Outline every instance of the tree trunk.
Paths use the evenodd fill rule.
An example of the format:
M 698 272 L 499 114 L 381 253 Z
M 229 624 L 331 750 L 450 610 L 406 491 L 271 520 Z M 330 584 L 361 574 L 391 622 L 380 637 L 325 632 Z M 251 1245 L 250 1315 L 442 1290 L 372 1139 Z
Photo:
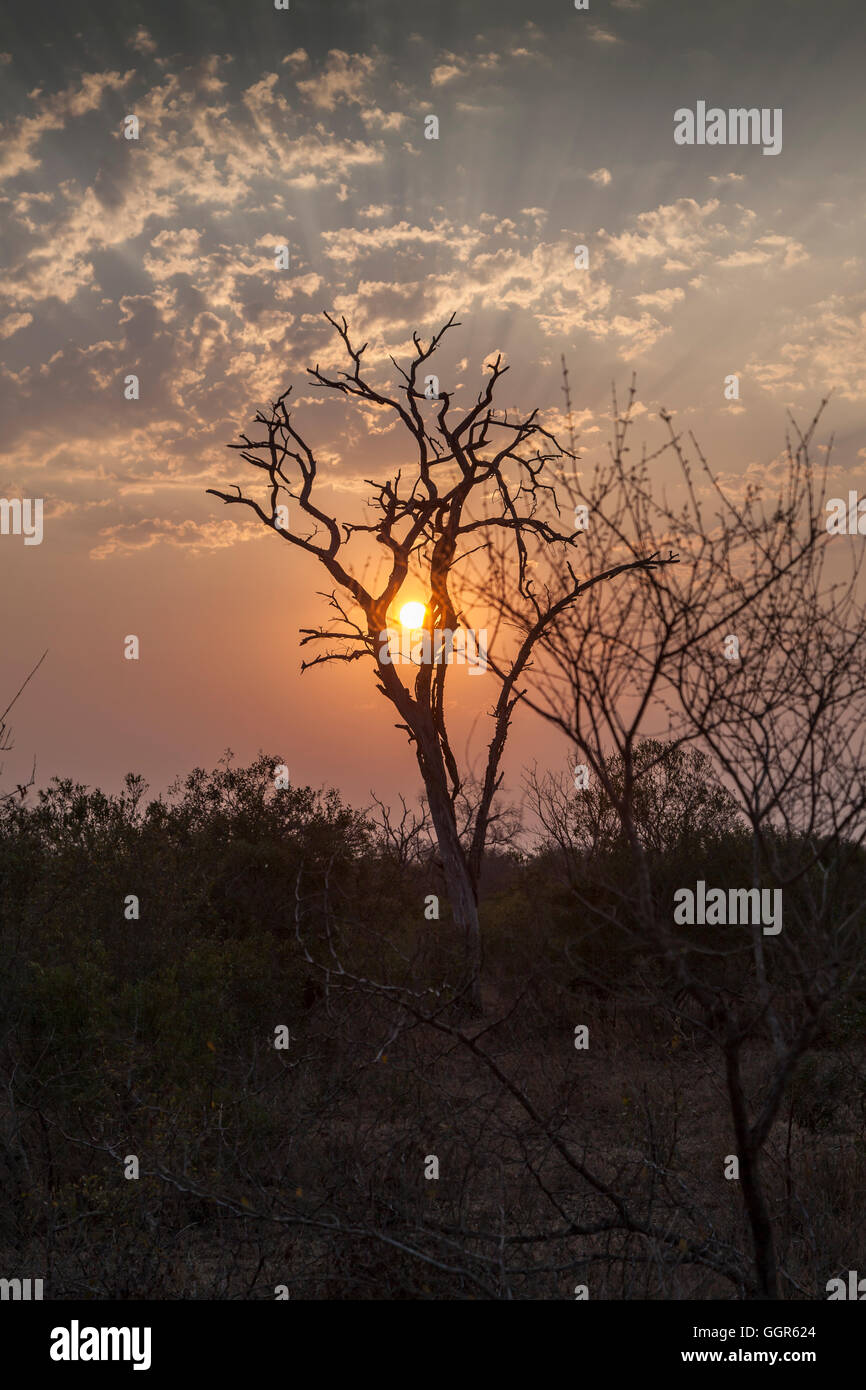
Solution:
M 446 882 L 449 901 L 455 922 L 464 934 L 467 968 L 469 979 L 468 999 L 473 1012 L 481 1013 L 480 979 L 481 975 L 481 939 L 476 891 L 459 837 L 450 800 L 446 794 L 444 802 L 434 789 L 428 787 L 428 797 Z
M 739 1043 L 729 1037 L 725 1047 L 728 1090 L 739 1158 L 739 1174 L 743 1199 L 752 1234 L 755 1268 L 760 1298 L 774 1300 L 779 1298 L 778 1280 L 773 1227 L 759 1172 L 760 1145 L 753 1143 L 749 1128 L 746 1099 L 740 1071 Z
M 422 733 L 417 739 L 418 758 L 424 782 L 445 877 L 448 896 L 454 920 L 464 935 L 468 981 L 467 995 L 471 1012 L 481 1014 L 481 975 L 482 955 L 476 884 L 458 832 L 452 800 L 448 792 L 441 755 L 431 736 L 429 746 Z
M 759 1155 L 747 1147 L 740 1155 L 740 1177 L 744 1202 L 751 1228 L 756 1272 L 761 1298 L 775 1301 L 779 1296 L 773 1228 L 758 1170 Z

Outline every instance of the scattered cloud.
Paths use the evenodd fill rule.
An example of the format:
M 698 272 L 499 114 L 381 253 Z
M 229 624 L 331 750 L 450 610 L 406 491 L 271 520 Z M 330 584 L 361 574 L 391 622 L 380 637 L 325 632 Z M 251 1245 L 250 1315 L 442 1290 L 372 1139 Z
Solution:
M 442 86 L 465 74 L 466 70 L 465 64 L 452 63 L 439 64 L 431 73 L 431 85 L 435 87 Z
M 323 71 L 316 76 L 296 83 L 298 91 L 315 106 L 321 110 L 333 112 L 339 103 L 367 104 L 369 83 L 377 67 L 377 59 L 374 55 L 350 54 L 342 50 L 335 49 L 330 51 Z
M 806 387 L 823 395 L 829 391 L 846 400 L 861 401 L 866 395 L 866 295 L 861 293 L 853 302 L 840 295 L 833 295 L 810 307 L 809 312 L 790 321 L 785 330 L 786 339 L 776 359 L 755 357 L 748 365 L 749 371 L 765 390 L 796 392 L 801 393 Z
M 113 72 L 84 74 L 79 83 L 51 96 L 43 97 L 41 90 L 36 88 L 29 96 L 37 110 L 35 115 L 21 117 L 13 123 L 5 138 L 5 148 L 0 155 L 0 182 L 14 178 L 20 174 L 38 168 L 41 161 L 36 157 L 35 149 L 48 131 L 63 129 L 69 121 L 76 119 L 99 107 L 105 92 L 122 89 L 134 74 Z
M 156 52 L 157 45 L 148 30 L 143 26 L 139 26 L 135 33 L 129 42 L 129 46 L 143 55 L 149 56 Z
M 256 539 L 263 535 L 261 527 L 223 519 L 213 524 L 201 524 L 189 519 L 175 522 L 162 518 L 142 518 L 99 530 L 100 543 L 90 551 L 90 559 L 103 560 L 117 554 L 140 552 L 161 545 L 184 548 L 194 553 L 227 548 L 241 541 Z
M 608 45 L 615 45 L 619 44 L 623 41 L 601 25 L 597 24 L 590 24 L 588 30 L 588 37 L 593 42 Z
M 774 234 L 767 234 L 756 239 L 750 247 L 736 251 L 719 261 L 720 268 L 742 268 L 752 266 L 764 266 L 774 261 L 778 261 L 783 269 L 789 269 L 808 260 L 808 254 L 802 244 L 789 236 Z
M 685 290 L 680 287 L 672 287 L 655 291 L 635 295 L 635 301 L 642 306 L 649 308 L 656 308 L 666 311 L 685 298 Z
M 479 37 L 460 53 L 426 47 L 417 60 L 417 87 L 383 55 L 332 48 L 321 61 L 298 47 L 244 83 L 229 57 L 207 53 L 184 68 L 171 60 L 86 75 L 56 92 L 37 90 L 4 132 L 0 292 L 8 305 L 0 329 L 11 365 L 0 369 L 0 404 L 7 422 L 0 464 L 103 488 L 139 507 L 144 494 L 151 519 L 122 515 L 96 541 L 99 558 L 160 546 L 218 548 L 207 529 L 185 528 L 166 500 L 176 488 L 203 477 L 225 440 L 292 379 L 302 385 L 308 362 L 336 363 L 338 348 L 320 313 L 345 313 L 359 341 L 369 340 L 365 361 L 390 382 L 390 357 L 411 354 L 413 330 L 427 336 L 455 311 L 470 331 L 504 343 L 523 377 L 566 349 L 569 362 L 644 363 L 665 372 L 681 332 L 700 321 L 708 373 L 716 352 L 742 351 L 743 315 L 731 313 L 731 294 L 741 284 L 759 323 L 746 371 L 762 390 L 793 398 L 818 384 L 853 402 L 866 388 L 865 307 L 854 296 L 827 294 L 826 264 L 813 234 L 800 240 L 787 231 L 778 195 L 774 214 L 740 205 L 744 174 L 709 174 L 712 197 L 675 196 L 637 206 L 630 181 L 603 164 L 575 176 L 604 189 L 607 227 L 572 228 L 574 181 L 560 199 L 532 168 L 522 168 L 517 197 L 482 179 L 464 213 L 408 124 L 440 89 L 507 124 L 513 114 L 502 77 L 537 72 L 526 57 L 555 61 L 544 34 L 530 22 L 506 43 Z M 336 482 L 352 490 L 352 463 L 370 437 L 388 445 L 388 424 L 371 410 L 348 451 L 334 404 L 313 397 Z M 116 112 L 127 104 L 141 118 L 142 141 L 123 141 Z M 141 378 L 142 401 L 118 410 L 126 370 Z M 126 45 L 148 58 L 156 45 L 142 25 Z M 471 144 L 456 153 L 460 179 L 481 157 Z M 771 298 L 780 276 L 794 267 L 802 274 L 784 277 L 787 314 Z M 590 271 L 573 266 L 577 241 L 590 246 Z M 275 268 L 274 248 L 288 243 L 291 268 Z M 474 363 L 485 344 L 463 343 Z M 619 42 L 599 29 L 594 43 Z M 161 526 L 153 519 L 160 511 L 176 519 Z M 84 141 L 80 121 L 95 112 Z M 617 155 L 602 143 L 595 159 Z
M 30 325 L 33 321 L 33 315 L 28 313 L 21 313 L 17 314 L 11 314 L 6 316 L 0 320 L 0 338 L 4 339 L 8 339 L 21 329 Z
M 675 251 L 683 266 L 695 263 L 706 250 L 710 241 L 724 232 L 723 224 L 711 221 L 720 206 L 718 200 L 710 200 L 702 205 L 692 198 L 680 198 L 673 204 L 661 205 L 653 210 L 640 213 L 635 218 L 636 230 L 609 236 L 602 228 L 599 236 L 608 253 L 628 265 L 636 265 L 643 261 L 660 259 Z
M 394 111 L 388 112 L 376 107 L 361 110 L 361 117 L 366 126 L 373 126 L 386 131 L 399 131 L 408 118 L 404 113 Z

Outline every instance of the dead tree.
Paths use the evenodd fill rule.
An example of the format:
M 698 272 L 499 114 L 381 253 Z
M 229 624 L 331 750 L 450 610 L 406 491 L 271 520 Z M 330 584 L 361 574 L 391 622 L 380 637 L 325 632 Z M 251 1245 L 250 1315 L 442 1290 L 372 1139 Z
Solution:
M 362 364 L 366 346 L 354 347 L 345 318 L 338 321 L 326 314 L 344 345 L 350 368 L 334 377 L 312 367 L 308 374 L 317 385 L 390 413 L 403 428 L 412 459 L 387 480 L 364 479 L 373 490 L 370 522 L 339 521 L 320 508 L 315 497 L 319 468 L 315 452 L 297 428 L 287 404 L 291 387 L 255 419 L 261 430 L 233 445 L 247 464 L 263 472 L 268 489 L 263 502 L 236 491 L 207 490 L 228 504 L 246 506 L 284 541 L 316 559 L 336 586 L 329 601 L 336 616 L 331 626 L 303 629 L 302 643 L 335 643 L 302 666 L 366 659 L 372 663 L 377 688 L 394 707 L 414 749 L 430 809 L 454 920 L 466 934 L 469 996 L 474 1008 L 480 1007 L 481 943 L 477 899 L 479 875 L 501 775 L 500 767 L 520 681 L 538 645 L 556 618 L 590 591 L 626 571 L 656 568 L 676 558 L 656 551 L 628 557 L 578 579 L 568 557 L 585 539 L 579 531 L 563 528 L 548 465 L 570 456 L 539 422 L 537 409 L 515 419 L 492 406 L 497 385 L 506 370 L 500 354 L 487 366 L 490 376 L 469 409 L 459 408 L 435 376 L 418 377 L 454 324 L 454 314 L 426 345 L 414 334 L 415 353 L 406 370 L 394 362 L 402 380 L 395 395 L 372 383 Z M 471 552 L 489 550 L 494 535 L 510 561 L 517 591 L 530 606 L 533 619 L 509 652 L 490 665 L 500 683 L 490 714 L 492 731 L 468 833 L 461 837 L 455 806 L 467 783 L 449 738 L 446 700 L 449 660 L 437 652 L 433 633 L 458 631 L 463 619 L 454 571 Z M 424 584 L 427 596 L 424 627 L 427 639 L 411 686 L 383 651 L 390 613 L 410 573 Z M 362 581 L 347 554 L 356 538 L 372 537 L 387 553 L 384 577 L 376 587 Z M 530 573 L 536 548 L 545 546 L 562 580 L 557 594 L 535 594 Z M 298 524 L 285 524 L 280 506 L 294 502 Z
M 768 499 L 749 486 L 738 500 L 721 487 L 694 438 L 686 441 L 663 411 L 666 436 L 657 451 L 629 459 L 634 383 L 624 412 L 614 404 L 611 454 L 585 485 L 576 476 L 569 485 L 575 500 L 587 509 L 590 563 L 599 566 L 643 548 L 675 543 L 682 559 L 676 570 L 644 571 L 628 589 L 611 586 L 564 612 L 544 634 L 523 699 L 567 735 L 589 779 L 587 815 L 599 793 L 630 853 L 631 874 L 620 873 L 602 904 L 581 893 L 579 861 L 570 866 L 582 911 L 632 932 L 635 947 L 657 963 L 688 1008 L 689 1022 L 714 1044 L 739 1163 L 740 1190 L 751 1233 L 757 1296 L 780 1297 L 780 1267 L 771 1197 L 761 1165 L 796 1067 L 828 1014 L 862 979 L 863 903 L 852 887 L 866 833 L 866 657 L 862 641 L 862 555 L 827 533 L 825 509 L 827 454 L 820 470 L 809 453 L 824 404 L 804 432 L 792 422 L 778 487 Z M 649 735 L 662 750 L 687 744 L 709 756 L 745 827 L 750 848 L 743 891 L 771 887 L 784 893 L 784 927 L 768 936 L 756 920 L 724 930 L 676 928 L 671 902 L 659 896 L 641 820 L 642 782 L 653 777 L 656 760 L 645 755 Z M 496 602 L 504 617 L 522 631 L 531 617 L 512 593 L 504 556 L 497 573 Z M 772 1046 L 756 1082 L 743 1065 L 767 1033 Z M 666 496 L 650 485 L 649 464 L 659 469 L 664 458 L 675 465 Z M 548 821 L 563 840 L 562 789 L 547 805 Z M 693 878 L 704 878 L 697 850 Z
M 751 889 L 772 885 L 782 904 L 782 930 L 765 941 L 761 926 L 752 927 L 754 1006 L 724 1012 L 722 1037 L 728 1094 L 739 1156 L 743 1197 L 753 1231 L 760 1284 L 768 1298 L 780 1296 L 775 1230 L 760 1169 L 762 1154 L 797 1065 L 834 1009 L 856 988 L 862 991 L 864 911 L 858 886 L 866 828 L 866 660 L 862 632 L 864 562 L 861 547 L 827 532 L 823 492 L 814 486 L 807 452 L 816 422 L 787 447 L 792 479 L 801 471 L 810 506 L 791 514 L 789 499 L 780 499 L 779 512 L 789 520 L 787 554 L 793 561 L 780 584 L 764 590 L 736 616 L 729 634 L 737 639 L 738 659 L 718 662 L 709 644 L 698 644 L 687 661 L 679 660 L 671 677 L 682 734 L 708 751 L 731 789 L 751 833 Z M 749 1092 L 743 1052 L 765 1019 L 774 1051 L 757 1094 Z M 810 529 L 814 542 L 797 554 Z
M 8 716 L 31 679 L 41 665 L 47 654 L 47 650 L 31 670 L 0 716 L 0 753 L 10 751 L 13 746 L 10 727 L 8 723 Z M 21 795 L 35 783 L 36 762 L 34 757 L 30 778 L 26 784 L 19 784 L 14 791 L 7 792 L 0 795 L 0 801 L 5 801 L 16 795 Z M 0 773 L 2 773 L 2 764 L 0 764 Z

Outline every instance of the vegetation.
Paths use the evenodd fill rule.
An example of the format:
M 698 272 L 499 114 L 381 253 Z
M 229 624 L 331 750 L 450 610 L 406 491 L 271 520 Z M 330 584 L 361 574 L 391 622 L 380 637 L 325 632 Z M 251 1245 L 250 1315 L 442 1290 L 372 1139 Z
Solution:
M 158 801 L 131 775 L 117 797 L 59 780 L 36 794 L 21 788 L 0 805 L 0 890 L 2 1062 L 0 1245 L 5 1266 L 45 1278 L 49 1298 L 273 1298 L 281 1285 L 295 1298 L 570 1298 L 584 1284 L 593 1298 L 735 1298 L 760 1294 L 762 1278 L 739 1183 L 724 1179 L 725 1156 L 738 1152 L 725 1085 L 725 1039 L 682 989 L 682 977 L 639 929 L 644 905 L 627 895 L 632 852 L 603 793 L 568 798 L 549 779 L 531 780 L 536 830 L 488 856 L 480 886 L 485 1023 L 468 1025 L 458 1003 L 464 939 L 448 913 L 442 870 L 423 810 L 372 816 L 347 808 L 336 793 L 273 785 L 278 755 L 239 769 L 228 756 L 212 773 L 197 769 Z M 822 1299 L 827 1279 L 855 1265 L 863 1234 L 865 989 L 853 973 L 817 1024 L 788 1081 L 763 1149 L 762 1171 L 782 1297 Z M 633 815 L 648 856 L 657 912 L 670 919 L 671 894 L 697 873 L 718 887 L 751 882 L 752 844 L 736 805 L 702 754 L 651 743 L 637 745 L 638 788 Z M 741 1057 L 743 1088 L 758 1095 L 774 1048 L 746 927 L 728 926 L 724 952 L 697 926 L 680 932 L 689 974 L 753 1019 Z M 836 917 L 853 913 L 853 952 L 863 958 L 863 852 L 852 846 L 822 874 Z M 800 982 L 787 974 L 790 954 L 768 953 L 769 991 L 782 1030 Z M 805 937 L 809 926 L 786 901 L 786 931 Z M 589 1027 L 589 1047 L 575 1049 L 575 1026 Z M 291 1032 L 287 1050 L 273 1045 L 281 1024 Z M 125 1177 L 130 1155 L 139 1158 L 138 1180 Z M 441 919 L 429 917 L 431 894 L 442 901 Z M 424 1176 L 435 1155 L 439 1179 Z

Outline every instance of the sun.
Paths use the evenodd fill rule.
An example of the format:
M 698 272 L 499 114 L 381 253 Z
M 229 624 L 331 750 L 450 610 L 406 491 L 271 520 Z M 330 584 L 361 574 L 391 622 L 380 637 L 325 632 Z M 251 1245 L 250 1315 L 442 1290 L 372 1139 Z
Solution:
M 409 602 L 404 605 L 400 611 L 399 618 L 402 625 L 408 629 L 415 630 L 423 627 L 426 614 L 426 608 L 424 604 L 419 602 Z

